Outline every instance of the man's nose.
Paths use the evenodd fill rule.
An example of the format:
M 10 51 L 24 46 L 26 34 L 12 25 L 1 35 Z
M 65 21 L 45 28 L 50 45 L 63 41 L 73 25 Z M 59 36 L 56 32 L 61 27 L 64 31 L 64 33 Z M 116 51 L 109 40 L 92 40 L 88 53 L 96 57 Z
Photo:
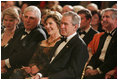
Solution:
M 102 18 L 102 21 L 105 21 L 106 19 L 106 17 Z
M 30 22 L 30 19 L 28 18 L 25 19 L 26 22 Z
M 63 24 L 61 24 L 60 28 L 64 28 L 66 26 Z

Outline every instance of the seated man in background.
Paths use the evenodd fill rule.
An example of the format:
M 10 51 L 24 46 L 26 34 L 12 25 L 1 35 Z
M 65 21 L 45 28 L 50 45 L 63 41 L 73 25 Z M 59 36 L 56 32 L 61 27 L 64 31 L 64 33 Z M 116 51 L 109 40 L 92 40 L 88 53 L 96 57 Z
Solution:
M 81 17 L 81 22 L 80 27 L 77 32 L 79 33 L 80 37 L 84 40 L 87 45 L 88 45 L 93 38 L 93 36 L 98 32 L 96 31 L 92 28 L 90 24 L 91 22 L 92 16 L 91 12 L 87 9 L 81 9 L 81 10 L 76 13 Z
M 80 27 L 77 31 L 82 39 L 83 39 L 87 46 L 88 46 L 88 45 L 93 38 L 96 33 L 99 33 L 97 31 L 93 29 L 91 25 L 92 15 L 90 11 L 91 10 L 85 9 L 82 9 L 76 13 L 81 17 L 81 22 Z M 89 57 L 88 61 L 89 61 L 91 57 L 93 54 L 92 55 L 89 51 Z M 89 49 L 88 48 L 88 50 L 89 50 Z
M 95 35 L 93 39 L 88 46 L 90 48 L 91 48 L 93 54 L 94 54 L 91 59 L 90 62 L 89 62 L 85 72 L 85 78 L 90 79 L 103 79 L 105 78 L 105 74 L 116 67 L 117 65 L 117 10 L 112 8 L 109 8 L 102 10 L 102 26 L 105 31 L 106 32 L 99 33 Z

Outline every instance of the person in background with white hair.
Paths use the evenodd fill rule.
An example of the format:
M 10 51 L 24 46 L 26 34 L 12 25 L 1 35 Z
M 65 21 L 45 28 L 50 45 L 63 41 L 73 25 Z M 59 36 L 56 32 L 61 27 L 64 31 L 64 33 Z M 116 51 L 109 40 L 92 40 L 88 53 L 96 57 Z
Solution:
M 64 14 L 66 12 L 70 11 L 74 11 L 73 7 L 70 5 L 65 5 L 64 7 L 63 5 L 62 14 Z
M 72 7 L 74 8 L 74 12 L 76 12 L 76 13 L 82 9 L 84 9 L 84 7 L 80 5 L 76 5 Z
M 13 73 L 11 73 L 14 69 L 19 68 L 23 67 L 21 66 L 26 66 L 28 63 L 34 52 L 37 47 L 37 44 L 41 41 L 45 39 L 46 39 L 46 35 L 42 29 L 39 24 L 40 24 L 41 17 L 41 13 L 39 9 L 35 6 L 31 6 L 27 7 L 24 11 L 23 18 L 24 24 L 24 28 L 18 29 L 18 31 L 16 31 L 13 38 L 11 43 L 7 46 L 9 48 L 5 49 L 9 51 L 6 52 L 6 51 L 3 53 L 7 54 L 8 58 L 7 56 L 4 60 L 1 61 L 1 67 L 3 68 L 7 68 L 7 72 L 9 73 L 10 72 L 9 76 Z
M 98 11 L 98 7 L 95 3 L 91 3 L 87 5 L 86 8 L 90 10 L 90 11 L 94 11 L 94 10 Z

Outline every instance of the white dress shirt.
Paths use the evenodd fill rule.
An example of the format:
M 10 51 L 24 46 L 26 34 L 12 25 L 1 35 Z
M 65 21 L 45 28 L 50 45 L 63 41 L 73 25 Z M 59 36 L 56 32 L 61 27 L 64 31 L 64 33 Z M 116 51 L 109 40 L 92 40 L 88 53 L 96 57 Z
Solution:
M 104 60 L 108 46 L 112 38 L 112 36 L 108 35 L 104 43 L 104 45 L 101 52 L 99 59 L 103 62 L 104 62 Z M 114 35 L 115 31 L 112 33 L 112 30 L 111 32 L 107 32 L 110 33 L 112 35 Z
M 26 33 L 25 35 L 22 35 L 21 40 L 25 38 L 26 37 Z M 25 32 L 28 34 L 32 31 L 27 31 L 25 28 Z

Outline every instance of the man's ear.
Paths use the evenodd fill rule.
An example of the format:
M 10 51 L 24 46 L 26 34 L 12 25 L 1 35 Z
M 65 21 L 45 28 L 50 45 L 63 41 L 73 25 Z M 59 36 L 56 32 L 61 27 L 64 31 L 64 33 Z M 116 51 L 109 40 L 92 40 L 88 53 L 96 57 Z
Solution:
M 16 19 L 15 22 L 17 25 L 18 25 L 20 21 Z
M 78 28 L 78 24 L 75 25 L 75 30 L 79 29 Z
M 90 18 L 86 21 L 90 23 L 91 23 L 91 19 Z
M 115 25 L 117 28 L 117 18 L 115 18 L 114 23 L 115 21 Z

